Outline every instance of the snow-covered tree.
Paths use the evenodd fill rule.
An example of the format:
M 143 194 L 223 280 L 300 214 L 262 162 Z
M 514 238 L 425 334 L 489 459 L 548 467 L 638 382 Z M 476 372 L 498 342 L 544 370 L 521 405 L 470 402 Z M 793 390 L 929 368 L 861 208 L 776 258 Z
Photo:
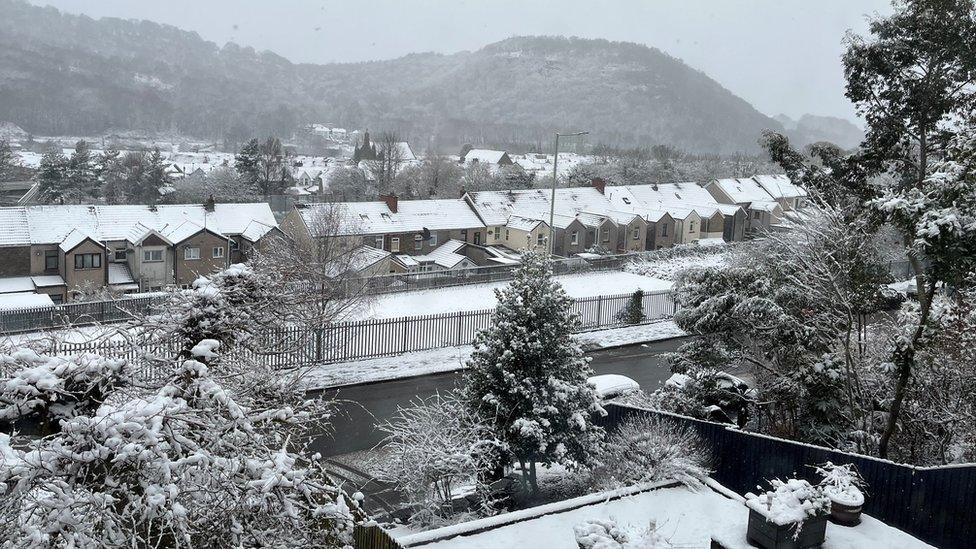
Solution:
M 391 419 L 377 426 L 386 435 L 378 478 L 395 484 L 412 499 L 408 502 L 416 509 L 410 522 L 429 525 L 451 520 L 460 512 L 462 517 L 470 516 L 469 510 L 455 503 L 459 489 L 463 487 L 467 492 L 470 488 L 487 504 L 487 488 L 482 482 L 496 462 L 499 443 L 485 424 L 451 393 L 411 402 L 410 406 L 398 409 Z
M 525 253 L 510 285 L 495 291 L 498 304 L 490 327 L 477 335 L 461 392 L 472 410 L 482 417 L 519 463 L 525 480 L 537 491 L 535 463 L 560 464 L 571 467 L 588 463 L 594 448 L 601 438 L 602 430 L 593 424 L 591 415 L 603 411 L 592 388 L 586 381 L 592 372 L 580 347 L 570 334 L 577 320 L 571 310 L 572 300 L 552 277 L 551 260 L 546 254 Z
M 148 379 L 126 363 L 106 356 L 45 357 L 23 350 L 10 353 L 3 366 L 16 371 L 0 387 L 0 408 L 5 422 L 0 429 L 0 469 L 0 539 L 14 540 L 10 547 L 95 546 L 284 546 L 349 547 L 354 523 L 364 519 L 356 496 L 349 498 L 330 479 L 317 456 L 308 450 L 312 434 L 326 431 L 335 406 L 328 400 L 307 396 L 299 382 L 300 372 L 274 371 L 233 352 L 243 345 L 256 345 L 253 335 L 264 319 L 267 302 L 266 281 L 245 266 L 236 265 L 177 294 L 160 315 L 137 319 L 125 332 L 130 337 L 163 337 L 175 343 L 173 356 L 137 357 L 139 369 L 154 364 L 164 375 Z M 31 420 L 60 427 L 44 438 L 32 438 L 5 428 Z
M 75 148 L 68 161 L 66 173 L 67 179 L 66 185 L 71 199 L 76 202 L 82 203 L 99 197 L 100 192 L 96 161 L 93 157 L 87 142 L 80 139 L 76 144 Z
M 68 159 L 58 150 L 51 150 L 43 153 L 37 175 L 39 190 L 39 199 L 47 203 L 57 202 L 62 203 L 69 194 L 66 185 L 68 169 Z

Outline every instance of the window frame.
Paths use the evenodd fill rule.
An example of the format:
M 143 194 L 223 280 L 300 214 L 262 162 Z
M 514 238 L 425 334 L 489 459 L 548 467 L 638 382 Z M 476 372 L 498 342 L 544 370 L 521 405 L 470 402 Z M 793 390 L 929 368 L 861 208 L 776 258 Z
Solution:
M 127 258 L 127 254 L 128 250 L 125 248 L 117 248 L 113 250 L 113 262 L 124 262 Z M 119 255 L 121 251 L 121 258 Z
M 378 237 L 374 237 L 374 247 L 383 251 L 385 243 L 385 238 L 382 236 L 376 236 Z
M 160 249 L 143 249 L 143 263 L 159 263 L 164 261 L 164 250 Z M 159 259 L 153 259 L 153 255 L 159 253 Z
M 572 230 L 571 235 L 570 245 L 578 245 L 579 243 L 579 231 L 573 231 Z
M 689 234 L 695 232 L 695 221 L 691 220 L 693 221 L 689 221 L 689 231 L 688 229 Z
M 58 272 L 60 268 L 60 252 L 56 249 L 54 250 L 45 250 L 44 261 L 44 272 Z M 54 262 L 54 266 L 52 267 L 49 266 L 49 261 L 53 258 Z
M 639 226 L 632 228 L 633 236 L 633 240 L 639 240 L 640 238 L 640 228 Z
M 419 234 L 414 236 L 414 251 L 421 251 L 423 248 L 423 236 Z
M 391 237 L 390 241 L 391 243 L 390 251 L 394 253 L 398 253 L 400 250 L 400 241 L 399 237 Z
M 601 229 L 601 241 L 605 243 L 609 242 L 610 240 L 610 232 L 608 227 L 605 227 Z
M 662 224 L 662 228 L 661 235 L 663 237 L 669 237 L 667 229 L 668 225 L 666 224 Z
M 187 246 L 183 248 L 183 256 L 184 261 L 195 261 L 201 259 L 200 246 Z M 191 253 L 191 251 L 195 251 L 195 257 L 188 257 Z
M 212 259 L 223 259 L 225 256 L 225 250 L 223 246 L 214 246 L 212 249 Z
M 93 270 L 102 268 L 102 255 L 99 253 L 76 253 L 74 256 L 74 270 Z

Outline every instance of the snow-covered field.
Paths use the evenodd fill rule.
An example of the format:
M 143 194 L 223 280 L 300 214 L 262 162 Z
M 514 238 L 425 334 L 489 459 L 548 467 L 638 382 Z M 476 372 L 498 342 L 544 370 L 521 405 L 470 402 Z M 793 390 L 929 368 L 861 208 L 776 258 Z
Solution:
M 496 306 L 494 290 L 506 286 L 508 282 L 453 287 L 382 295 L 373 300 L 365 310 L 360 313 L 360 318 L 390 318 L 471 310 L 491 309 Z M 628 272 L 608 271 L 555 277 L 570 296 L 574 298 L 631 293 L 638 289 L 649 291 L 669 290 L 672 285 L 670 281 Z
M 560 512 L 559 504 L 553 504 L 552 514 L 496 528 L 485 532 L 422 545 L 431 549 L 477 548 L 482 549 L 509 549 L 513 547 L 543 547 L 555 549 L 577 549 L 573 527 L 590 519 L 613 519 L 619 526 L 634 530 L 646 529 L 653 520 L 659 533 L 674 547 L 709 547 L 713 538 L 729 549 L 746 549 L 751 547 L 746 539 L 747 510 L 741 501 L 729 498 L 707 489 L 696 492 L 682 486 L 653 490 Z M 862 515 L 862 523 L 855 527 L 844 527 L 828 522 L 824 549 L 860 549 L 865 547 L 910 549 L 932 547 L 867 515 Z M 412 540 L 432 539 L 439 532 L 435 530 L 397 539 L 407 547 L 417 546 Z M 489 524 L 503 522 L 505 514 L 485 519 Z M 459 530 L 464 524 L 441 529 L 447 532 Z M 516 513 L 537 511 L 529 509 Z

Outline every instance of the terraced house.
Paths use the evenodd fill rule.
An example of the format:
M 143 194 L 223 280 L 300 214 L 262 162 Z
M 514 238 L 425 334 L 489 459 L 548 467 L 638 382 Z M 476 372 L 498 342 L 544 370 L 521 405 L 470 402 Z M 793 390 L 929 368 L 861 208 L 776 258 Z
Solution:
M 54 303 L 69 301 L 86 292 L 106 289 L 114 293 L 128 293 L 160 289 L 170 285 L 187 286 L 197 278 L 236 262 L 244 261 L 253 250 L 262 245 L 268 234 L 279 231 L 273 214 L 268 204 L 207 204 L 145 206 L 137 205 L 56 205 L 0 208 L 0 294 L 44 294 Z

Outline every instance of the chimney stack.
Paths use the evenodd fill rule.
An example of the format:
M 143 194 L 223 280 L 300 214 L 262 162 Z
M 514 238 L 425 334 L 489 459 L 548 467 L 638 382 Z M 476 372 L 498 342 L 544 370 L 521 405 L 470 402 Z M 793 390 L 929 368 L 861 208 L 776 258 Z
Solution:
M 602 194 L 605 194 L 606 181 L 602 178 L 598 177 L 591 178 L 591 183 L 592 187 Z
M 215 201 L 212 193 L 204 203 L 204 208 L 206 212 L 215 212 Z
M 398 198 L 395 194 L 389 193 L 391 194 L 383 194 L 379 195 L 380 200 L 385 202 L 389 210 L 393 213 L 397 213 L 398 209 Z

